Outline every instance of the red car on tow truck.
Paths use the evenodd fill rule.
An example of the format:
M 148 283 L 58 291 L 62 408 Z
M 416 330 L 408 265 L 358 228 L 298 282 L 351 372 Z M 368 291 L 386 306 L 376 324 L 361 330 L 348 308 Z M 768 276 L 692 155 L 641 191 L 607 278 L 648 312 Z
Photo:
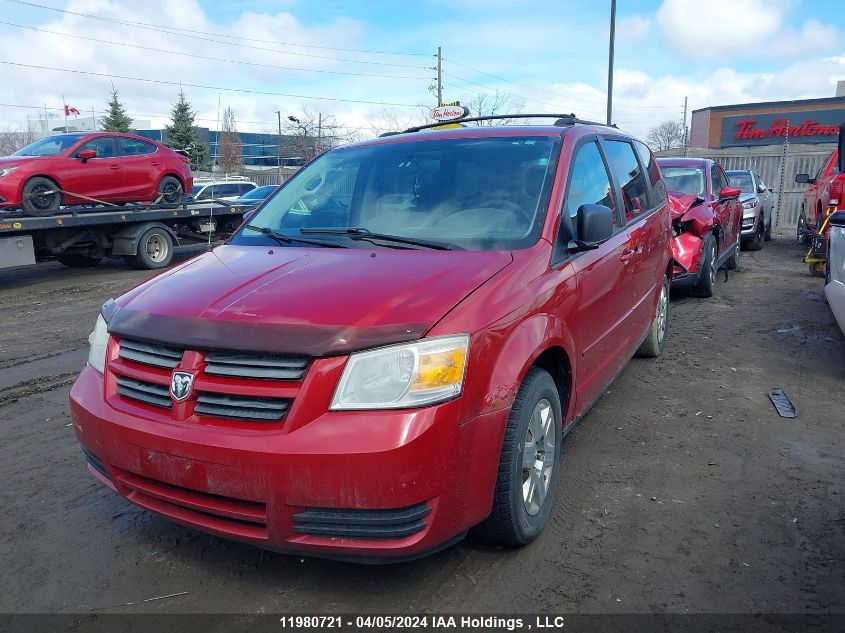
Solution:
M 805 173 L 800 173 L 795 176 L 795 181 L 800 184 L 810 184 L 804 191 L 802 204 L 798 220 L 797 231 L 798 240 L 808 245 L 827 217 L 837 210 L 845 209 L 845 174 L 839 170 L 839 150 L 835 149 L 822 164 L 814 178 Z
M 725 173 L 720 165 L 709 159 L 689 158 L 657 158 L 658 165 L 670 196 L 673 235 L 672 246 L 674 263 L 672 281 L 672 288 L 689 288 L 696 296 L 709 297 L 713 295 L 718 270 L 723 266 L 730 270 L 736 268 L 739 261 L 742 214 L 742 206 L 739 200 L 741 189 L 729 186 Z
M 467 127 L 436 131 L 420 128 L 332 150 L 310 163 L 272 195 L 228 243 L 140 285 L 105 305 L 91 335 L 89 360 L 69 394 L 75 430 L 91 474 L 130 501 L 188 526 L 271 549 L 362 561 L 410 559 L 456 542 L 473 526 L 500 542 L 519 546 L 534 540 L 549 519 L 558 480 L 563 435 L 582 417 L 633 355 L 659 356 L 666 342 L 671 261 L 669 209 L 659 171 L 647 146 L 616 129 L 557 114 L 555 125 Z

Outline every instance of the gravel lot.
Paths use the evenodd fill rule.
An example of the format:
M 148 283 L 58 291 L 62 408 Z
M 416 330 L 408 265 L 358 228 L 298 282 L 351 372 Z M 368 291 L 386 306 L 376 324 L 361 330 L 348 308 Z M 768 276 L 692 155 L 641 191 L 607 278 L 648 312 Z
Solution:
M 55 263 L 0 273 L 0 419 L 3 431 L 0 498 L 0 612 L 150 613 L 205 612 L 518 612 L 647 613 L 651 611 L 725 613 L 820 613 L 845 612 L 845 343 L 823 298 L 821 280 L 808 276 L 798 247 L 783 236 L 758 253 L 743 253 L 739 271 L 708 300 L 676 296 L 671 305 L 668 352 L 658 360 L 634 360 L 580 425 L 566 438 L 561 485 L 550 525 L 538 541 L 520 550 L 502 549 L 474 537 L 433 556 L 405 565 L 370 567 L 270 553 L 176 526 L 119 498 L 88 475 L 70 425 L 66 393 L 86 355 L 87 337 L 100 303 L 149 276 L 112 262 L 90 270 L 69 270 Z M 766 397 L 767 389 L 782 386 L 798 408 L 798 419 L 780 419 Z M 144 599 L 183 594 L 149 602 Z

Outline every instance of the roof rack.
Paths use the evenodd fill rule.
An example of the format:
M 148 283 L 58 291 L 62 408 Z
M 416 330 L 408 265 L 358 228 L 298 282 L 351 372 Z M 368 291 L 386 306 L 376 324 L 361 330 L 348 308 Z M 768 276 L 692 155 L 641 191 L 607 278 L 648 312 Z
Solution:
M 577 124 L 596 125 L 604 127 L 616 127 L 615 124 L 608 126 L 607 124 L 593 121 L 579 119 L 574 113 L 568 114 L 521 114 L 491 115 L 458 119 L 450 121 L 444 121 L 412 127 L 407 129 L 402 132 L 388 132 L 380 136 L 388 136 L 401 133 L 409 133 L 434 128 L 451 123 L 460 123 L 493 120 L 528 119 L 529 118 L 554 118 L 556 119 L 553 125 L 561 127 L 569 126 Z
M 208 177 L 195 177 L 193 180 L 194 183 L 225 182 L 251 182 L 250 178 L 246 176 L 236 176 L 232 176 Z

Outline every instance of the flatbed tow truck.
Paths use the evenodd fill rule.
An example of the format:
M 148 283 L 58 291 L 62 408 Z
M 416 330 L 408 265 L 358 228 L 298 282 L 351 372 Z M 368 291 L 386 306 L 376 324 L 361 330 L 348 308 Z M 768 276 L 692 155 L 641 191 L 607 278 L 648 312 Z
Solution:
M 123 258 L 133 267 L 153 270 L 168 267 L 174 254 L 195 252 L 210 244 L 218 243 L 230 235 L 242 222 L 244 213 L 253 207 L 233 205 L 223 201 L 196 202 L 186 199 L 177 204 L 128 204 L 121 206 L 89 206 L 77 205 L 64 207 L 55 215 L 44 217 L 27 216 L 21 211 L 0 211 L 0 269 L 34 264 L 38 261 L 54 258 L 69 267 L 88 267 L 97 265 L 104 257 Z

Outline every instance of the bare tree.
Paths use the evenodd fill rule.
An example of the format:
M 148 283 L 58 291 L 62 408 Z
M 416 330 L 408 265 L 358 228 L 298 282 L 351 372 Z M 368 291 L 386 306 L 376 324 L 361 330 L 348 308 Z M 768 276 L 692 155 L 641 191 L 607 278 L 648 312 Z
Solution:
M 511 94 L 503 92 L 497 90 L 492 94 L 487 93 L 479 94 L 468 102 L 469 116 L 474 117 L 497 115 L 520 114 L 524 108 L 524 102 L 514 99 Z M 501 125 L 509 123 L 513 120 L 505 117 L 505 119 L 473 122 L 474 125 L 480 126 Z
M 646 139 L 648 143 L 654 151 L 663 151 L 683 146 L 685 138 L 685 128 L 683 122 L 679 120 L 666 120 L 651 129 L 648 133 Z
M 227 107 L 224 113 L 223 122 L 223 128 L 218 140 L 217 153 L 217 162 L 220 168 L 224 173 L 228 174 L 240 172 L 243 166 L 243 159 L 242 154 L 243 150 L 239 135 L 236 128 L 234 112 L 232 111 L 231 107 Z
M 297 157 L 307 161 L 326 150 L 354 139 L 358 131 L 348 129 L 339 124 L 334 115 L 317 113 L 306 107 L 302 107 L 298 113 L 286 117 L 286 122 L 283 118 L 283 124 L 288 137 L 288 152 L 293 152 Z
M 378 136 L 384 133 L 402 131 L 409 128 L 429 123 L 431 107 L 422 104 L 418 104 L 416 112 L 401 111 L 384 107 L 381 115 L 370 126 L 368 130 L 371 136 Z
M 35 140 L 33 132 L 26 126 L 18 126 L 16 127 L 8 127 L 0 130 L 0 155 L 4 156 L 9 155 Z

